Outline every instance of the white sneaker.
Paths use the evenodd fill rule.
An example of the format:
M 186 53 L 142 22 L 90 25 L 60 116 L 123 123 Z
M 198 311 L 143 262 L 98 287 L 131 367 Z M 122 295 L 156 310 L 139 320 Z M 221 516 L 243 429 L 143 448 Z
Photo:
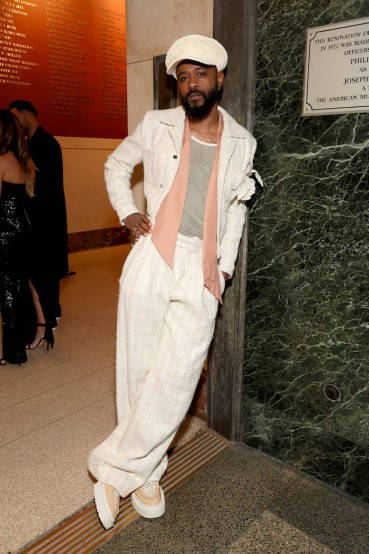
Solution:
M 131 502 L 136 511 L 145 518 L 156 518 L 162 516 L 165 511 L 165 500 L 163 491 L 158 481 L 149 481 L 131 494 Z
M 119 513 L 119 502 L 120 496 L 118 492 L 111 486 L 98 481 L 94 486 L 94 496 L 96 509 L 100 520 L 105 529 L 109 529 L 114 526 L 114 525 Z

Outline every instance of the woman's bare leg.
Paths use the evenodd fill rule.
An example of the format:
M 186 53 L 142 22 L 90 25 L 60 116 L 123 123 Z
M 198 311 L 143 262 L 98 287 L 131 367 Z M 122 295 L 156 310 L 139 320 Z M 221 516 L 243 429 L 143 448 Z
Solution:
M 26 348 L 31 349 L 35 347 L 45 335 L 45 326 L 46 322 L 45 317 L 43 312 L 38 294 L 30 279 L 29 284 L 35 309 L 37 321 L 37 324 L 44 324 L 36 327 L 36 333 L 33 342 Z

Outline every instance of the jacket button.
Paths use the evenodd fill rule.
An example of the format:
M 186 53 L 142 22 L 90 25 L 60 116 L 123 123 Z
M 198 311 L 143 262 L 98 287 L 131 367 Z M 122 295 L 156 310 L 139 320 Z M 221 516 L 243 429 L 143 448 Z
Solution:
M 177 159 L 177 155 L 173 155 L 173 158 L 176 159 Z

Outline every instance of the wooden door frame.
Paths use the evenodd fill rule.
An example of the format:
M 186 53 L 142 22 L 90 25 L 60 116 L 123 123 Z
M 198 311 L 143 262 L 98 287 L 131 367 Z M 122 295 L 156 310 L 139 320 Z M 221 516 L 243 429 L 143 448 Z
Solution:
M 246 298 L 248 218 L 248 212 L 234 275 L 223 296 L 223 305 L 220 309 L 216 324 L 214 338 L 209 352 L 208 365 L 208 403 L 207 410 L 208 426 L 231 441 L 240 441 L 242 437 L 242 383 L 244 348 Z M 256 58 L 256 18 L 257 0 L 214 0 L 214 38 L 223 44 L 227 51 L 229 58 L 221 104 L 241 125 L 252 131 Z
M 177 84 L 173 77 L 166 74 L 165 60 L 166 54 L 158 55 L 153 57 L 153 108 L 157 110 L 160 109 L 164 109 L 175 108 L 177 105 Z

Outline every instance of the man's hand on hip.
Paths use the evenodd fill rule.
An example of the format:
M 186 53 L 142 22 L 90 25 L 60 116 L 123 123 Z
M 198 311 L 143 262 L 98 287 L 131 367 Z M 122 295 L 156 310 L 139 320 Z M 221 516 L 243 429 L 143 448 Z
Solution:
M 151 233 L 152 225 L 151 221 L 147 217 L 137 211 L 136 213 L 131 214 L 126 218 L 124 222 L 126 227 L 131 231 L 136 238 L 139 238 L 141 235 L 146 236 Z

